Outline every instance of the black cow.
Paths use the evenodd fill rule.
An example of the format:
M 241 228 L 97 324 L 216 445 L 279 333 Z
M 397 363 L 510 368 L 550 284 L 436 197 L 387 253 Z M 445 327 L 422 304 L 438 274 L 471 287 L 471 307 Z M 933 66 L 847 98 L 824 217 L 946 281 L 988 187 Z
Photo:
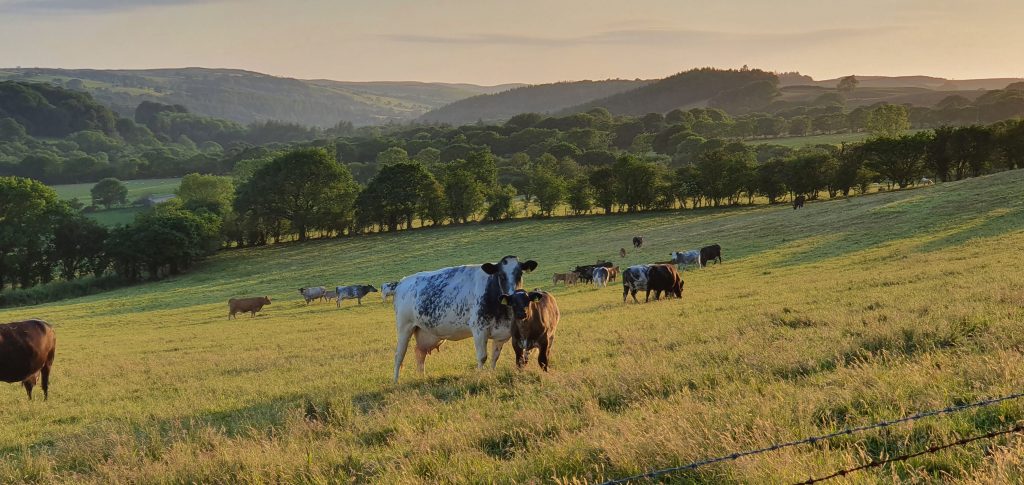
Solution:
M 700 262 L 702 268 L 710 261 L 717 260 L 716 263 L 722 263 L 721 249 L 720 245 L 716 244 L 700 248 Z
M 580 281 L 588 283 L 593 283 L 593 270 L 598 267 L 612 268 L 615 264 L 605 261 L 598 261 L 598 264 L 581 266 L 577 266 L 571 271 L 578 275 Z
M 794 199 L 793 204 L 793 209 L 795 210 L 803 207 L 806 200 L 806 197 L 803 195 L 799 195 Z
M 634 236 L 632 240 L 634 248 L 640 248 L 643 246 L 644 242 L 644 237 L 642 236 Z

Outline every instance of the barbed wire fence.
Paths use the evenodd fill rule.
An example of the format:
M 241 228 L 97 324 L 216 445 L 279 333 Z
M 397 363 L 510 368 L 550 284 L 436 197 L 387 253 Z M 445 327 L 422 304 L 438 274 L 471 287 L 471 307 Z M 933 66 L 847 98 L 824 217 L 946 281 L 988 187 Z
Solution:
M 804 444 L 812 444 L 834 438 L 876 429 L 881 429 L 930 417 L 955 413 L 971 409 L 985 407 L 1004 402 L 1024 398 L 1024 391 L 999 397 L 927 411 L 891 420 L 877 422 L 872 424 L 848 428 L 838 431 L 797 440 L 775 444 L 761 448 L 753 449 L 705 459 L 679 466 L 649 471 L 645 473 L 602 482 L 601 485 L 616 485 L 643 479 L 653 479 L 666 475 L 694 469 L 717 463 L 736 460 L 740 458 L 757 455 Z M 983 439 L 1024 430 L 1024 423 L 1010 429 L 994 432 L 943 445 L 932 451 L 927 450 L 914 454 L 878 461 L 874 461 L 856 468 L 842 471 L 824 478 L 814 479 L 802 483 L 815 483 L 859 470 L 878 466 L 897 461 L 901 461 L 925 454 Z

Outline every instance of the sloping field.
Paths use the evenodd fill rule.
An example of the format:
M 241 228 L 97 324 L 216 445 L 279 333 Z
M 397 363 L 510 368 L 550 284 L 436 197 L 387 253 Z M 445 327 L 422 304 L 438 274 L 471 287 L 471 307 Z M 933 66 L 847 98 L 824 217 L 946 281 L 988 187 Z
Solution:
M 477 225 L 226 252 L 188 276 L 45 306 L 0 311 L 0 322 L 39 316 L 56 325 L 58 352 L 50 402 L 29 402 L 14 384 L 0 387 L 0 482 L 129 483 L 273 483 L 589 482 L 682 463 L 1024 389 L 1024 257 L 1024 170 L 931 187 L 809 204 L 805 208 L 763 207 Z M 524 372 L 515 372 L 508 346 L 495 371 L 476 371 L 471 341 L 449 342 L 428 359 L 426 377 L 416 376 L 410 355 L 398 386 L 390 382 L 395 336 L 392 310 L 373 298 L 356 305 L 301 304 L 299 286 L 379 282 L 456 263 L 494 261 L 507 254 L 539 260 L 539 270 L 526 276 L 526 287 L 550 288 L 550 273 L 616 254 L 636 234 L 647 236 L 648 247 L 630 253 L 621 265 L 667 259 L 669 251 L 718 242 L 724 249 L 725 264 L 685 273 L 684 299 L 623 305 L 620 287 L 555 289 L 563 313 L 549 373 L 540 373 L 534 361 Z M 1024 417 L 1024 405 L 1009 403 L 707 467 L 671 478 L 682 483 L 786 483 L 1003 427 Z M 857 474 L 854 483 L 967 481 L 1010 484 L 1021 479 L 1024 441 L 1001 437 Z M 256 319 L 226 320 L 227 297 L 266 294 L 275 301 Z

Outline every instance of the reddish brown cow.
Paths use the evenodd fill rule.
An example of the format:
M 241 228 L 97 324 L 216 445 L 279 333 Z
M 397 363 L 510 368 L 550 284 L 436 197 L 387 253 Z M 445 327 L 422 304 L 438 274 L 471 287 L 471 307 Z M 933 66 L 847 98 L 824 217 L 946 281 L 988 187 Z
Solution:
M 544 371 L 548 371 L 549 358 L 560 314 L 555 299 L 550 293 L 538 291 L 527 292 L 523 290 L 518 290 L 513 293 L 502 297 L 502 303 L 511 307 L 513 311 L 514 319 L 511 338 L 516 357 L 517 367 L 522 368 L 528 361 L 531 349 L 539 349 L 538 363 Z
M 620 248 L 619 254 L 620 258 L 625 258 L 627 254 L 626 249 L 624 248 Z
M 650 266 L 648 272 L 647 297 L 653 291 L 655 294 L 655 300 L 659 300 L 663 291 L 667 295 L 674 295 L 679 298 L 682 298 L 683 281 L 675 266 L 671 264 L 659 264 Z
M 250 312 L 252 317 L 261 310 L 263 306 L 272 304 L 268 296 L 261 297 L 241 298 L 237 299 L 233 298 L 228 300 L 229 310 L 229 319 L 234 318 L 236 313 Z
M 41 384 L 44 394 L 44 400 L 48 399 L 49 377 L 55 354 L 55 333 L 51 326 L 42 320 L 29 320 L 18 322 L 0 324 L 0 381 L 10 383 L 21 382 L 26 390 L 30 401 L 32 397 L 32 391 L 41 376 Z
M 620 271 L 618 266 L 613 266 L 615 267 L 608 268 L 608 282 L 615 282 L 617 278 Z

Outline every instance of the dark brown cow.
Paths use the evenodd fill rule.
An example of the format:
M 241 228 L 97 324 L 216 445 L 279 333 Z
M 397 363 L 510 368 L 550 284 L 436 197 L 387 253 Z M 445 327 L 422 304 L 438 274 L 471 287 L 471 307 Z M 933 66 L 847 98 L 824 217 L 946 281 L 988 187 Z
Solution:
M 659 300 L 663 291 L 667 296 L 674 295 L 679 298 L 682 298 L 683 281 L 675 266 L 671 264 L 655 265 L 650 266 L 648 272 L 647 297 L 646 302 L 653 290 L 655 296 L 654 300 Z
M 803 195 L 799 195 L 794 199 L 793 204 L 793 209 L 795 210 L 799 208 L 803 208 L 806 200 L 806 197 Z
M 10 383 L 21 382 L 26 390 L 30 401 L 32 397 L 32 390 L 41 377 L 41 384 L 44 394 L 44 400 L 48 399 L 49 377 L 55 354 L 56 339 L 54 331 L 50 325 L 41 320 L 30 320 L 18 322 L 0 324 L 0 381 Z
M 228 300 L 229 310 L 229 319 L 235 318 L 236 313 L 250 312 L 252 317 L 261 310 L 263 306 L 272 304 L 268 296 L 261 297 L 241 298 L 237 299 L 233 298 Z
M 643 246 L 644 242 L 644 236 L 634 236 L 632 240 L 634 248 L 640 248 Z
M 625 258 L 627 254 L 626 249 L 624 248 L 620 248 L 619 254 L 620 258 Z
M 531 349 L 539 349 L 538 363 L 544 371 L 548 371 L 549 358 L 560 316 L 559 310 L 554 297 L 547 292 L 518 290 L 513 293 L 502 298 L 501 302 L 512 308 L 514 317 L 511 339 L 516 356 L 517 367 L 521 368 L 527 364 Z

